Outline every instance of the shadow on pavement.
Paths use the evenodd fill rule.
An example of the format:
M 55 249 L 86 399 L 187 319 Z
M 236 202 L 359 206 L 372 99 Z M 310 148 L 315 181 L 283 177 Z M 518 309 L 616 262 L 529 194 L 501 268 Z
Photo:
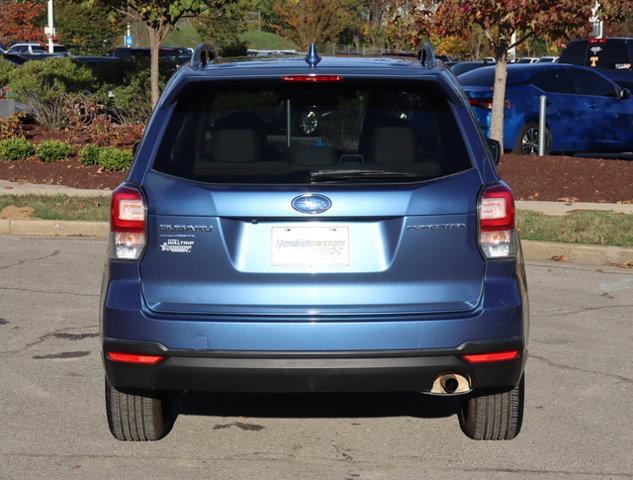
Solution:
M 460 403 L 459 397 L 437 397 L 411 392 L 412 393 L 364 394 L 307 393 L 303 394 L 217 394 L 191 393 L 175 398 L 172 407 L 177 415 L 204 415 L 211 416 L 275 418 L 361 418 L 406 416 L 426 418 L 435 418 L 448 417 L 457 413 Z

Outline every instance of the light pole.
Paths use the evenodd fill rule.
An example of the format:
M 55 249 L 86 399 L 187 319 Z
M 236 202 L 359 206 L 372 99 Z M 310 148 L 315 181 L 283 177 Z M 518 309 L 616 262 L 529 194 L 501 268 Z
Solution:
M 48 0 L 47 3 L 48 17 L 48 23 L 44 30 L 46 36 L 48 41 L 48 50 L 49 54 L 54 54 L 54 40 L 55 32 L 53 14 L 53 0 Z
M 597 0 L 595 5 L 592 9 L 592 16 L 589 21 L 592 23 L 593 31 L 593 36 L 597 38 L 602 38 L 604 34 L 604 21 L 600 18 L 599 11 L 601 7 L 600 2 Z

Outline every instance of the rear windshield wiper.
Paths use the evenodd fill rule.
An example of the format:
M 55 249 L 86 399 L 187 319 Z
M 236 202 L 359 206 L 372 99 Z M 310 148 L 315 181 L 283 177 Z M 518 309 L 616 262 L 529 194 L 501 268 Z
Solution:
M 423 174 L 412 172 L 404 172 L 380 170 L 358 169 L 327 169 L 323 170 L 318 170 L 310 172 L 309 179 L 312 183 L 327 181 L 356 180 L 405 180 L 425 178 Z

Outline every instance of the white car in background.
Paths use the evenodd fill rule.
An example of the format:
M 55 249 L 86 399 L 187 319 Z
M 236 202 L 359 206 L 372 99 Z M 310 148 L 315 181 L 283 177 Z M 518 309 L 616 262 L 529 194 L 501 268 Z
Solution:
M 513 63 L 528 64 L 537 63 L 539 59 L 536 57 L 520 57 Z
M 32 55 L 47 54 L 47 50 L 43 48 L 40 44 L 36 43 L 16 43 L 9 48 L 6 53 L 11 54 L 19 55 L 30 54 Z

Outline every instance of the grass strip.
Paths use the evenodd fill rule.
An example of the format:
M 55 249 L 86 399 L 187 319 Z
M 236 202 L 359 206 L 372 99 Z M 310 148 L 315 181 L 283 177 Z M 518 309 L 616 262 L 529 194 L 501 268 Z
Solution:
M 0 195 L 0 212 L 6 207 L 12 205 L 16 207 L 30 207 L 34 210 L 33 214 L 33 218 L 50 220 L 99 221 L 105 221 L 109 220 L 110 201 L 108 197 L 75 197 L 64 195 L 45 196 L 33 195 Z
M 633 215 L 620 213 L 597 211 L 574 211 L 562 216 L 548 216 L 540 213 L 528 211 L 517 211 L 517 223 L 521 239 L 526 240 L 546 241 L 567 243 L 616 246 L 625 247 L 633 247 Z

